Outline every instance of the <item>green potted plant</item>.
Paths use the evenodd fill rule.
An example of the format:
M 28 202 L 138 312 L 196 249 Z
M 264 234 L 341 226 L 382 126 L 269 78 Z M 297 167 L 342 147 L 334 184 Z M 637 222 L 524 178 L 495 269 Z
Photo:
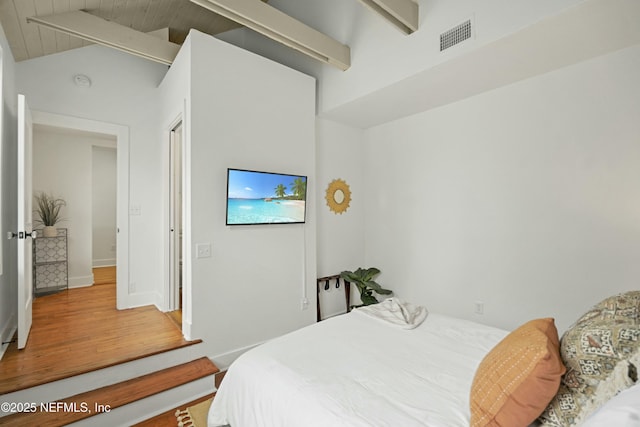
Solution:
M 340 277 L 344 280 L 355 284 L 360 292 L 360 294 L 362 305 L 368 305 L 375 304 L 379 302 L 373 294 L 374 292 L 381 295 L 388 295 L 392 293 L 392 291 L 381 287 L 378 283 L 372 279 L 380 273 L 379 269 L 373 267 L 368 269 L 359 268 L 354 271 L 344 271 L 340 273 Z
M 44 237 L 56 237 L 57 233 L 56 224 L 63 220 L 60 214 L 61 208 L 66 205 L 66 201 L 60 198 L 57 198 L 44 192 L 39 192 L 34 195 L 34 197 L 36 204 L 35 212 L 39 218 L 35 220 L 37 223 L 42 224 Z

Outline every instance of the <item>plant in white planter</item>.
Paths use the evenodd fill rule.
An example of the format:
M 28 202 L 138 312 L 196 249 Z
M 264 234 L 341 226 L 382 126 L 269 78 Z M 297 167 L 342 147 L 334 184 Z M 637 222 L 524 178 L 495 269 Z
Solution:
M 61 208 L 66 205 L 66 201 L 43 192 L 39 192 L 34 195 L 36 206 L 35 212 L 39 218 L 35 222 L 42 224 L 44 237 L 57 237 L 57 230 L 55 225 L 63 220 L 61 216 Z

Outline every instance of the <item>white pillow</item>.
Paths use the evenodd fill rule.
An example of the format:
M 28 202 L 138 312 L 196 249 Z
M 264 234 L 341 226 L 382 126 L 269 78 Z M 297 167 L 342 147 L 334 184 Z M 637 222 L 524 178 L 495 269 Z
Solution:
M 639 383 L 621 392 L 606 403 L 590 416 L 581 427 L 598 427 L 605 426 L 628 427 L 640 427 L 640 383 Z

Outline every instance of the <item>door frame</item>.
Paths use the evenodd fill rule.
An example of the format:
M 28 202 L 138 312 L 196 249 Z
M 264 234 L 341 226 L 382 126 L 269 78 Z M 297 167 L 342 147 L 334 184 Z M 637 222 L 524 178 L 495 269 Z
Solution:
M 163 295 L 162 297 L 163 311 L 169 311 L 171 306 L 171 285 L 169 265 L 170 261 L 170 249 L 171 239 L 169 210 L 171 206 L 170 193 L 170 179 L 169 175 L 171 166 L 170 151 L 170 144 L 171 132 L 178 124 L 182 122 L 181 166 L 182 204 L 182 224 L 183 230 L 182 245 L 182 332 L 186 340 L 192 339 L 192 320 L 191 307 L 192 303 L 191 264 L 191 209 L 190 186 L 190 124 L 185 101 L 183 101 L 170 117 L 163 131 L 163 178 L 164 182 L 163 195 L 163 203 L 165 214 L 164 224 L 165 236 L 164 258 L 165 262 Z
M 33 110 L 32 113 L 34 125 L 44 125 L 75 130 L 106 134 L 116 136 L 117 158 L 117 200 L 116 204 L 117 236 L 116 248 L 117 252 L 116 265 L 117 265 L 116 304 L 118 310 L 134 307 L 132 298 L 129 294 L 129 242 L 130 238 L 129 229 L 129 128 L 126 126 L 93 120 Z
M 169 286 L 166 297 L 168 297 L 166 302 L 168 310 L 173 311 L 181 308 L 179 301 L 180 296 L 178 292 L 179 286 L 176 282 L 177 276 L 184 285 L 184 267 L 178 270 L 180 274 L 176 274 L 175 267 L 180 265 L 180 260 L 177 254 L 182 254 L 184 257 L 184 239 L 177 239 L 175 232 L 184 231 L 184 176 L 183 159 L 184 151 L 183 147 L 184 141 L 184 124 L 181 116 L 174 123 L 169 134 L 169 245 L 169 255 L 168 270 Z M 175 202 L 174 194 L 176 188 L 174 179 L 175 173 L 176 163 L 174 154 L 175 150 L 175 132 L 180 127 L 179 149 L 178 156 L 179 163 L 178 170 L 180 174 L 180 190 L 181 194 L 179 210 L 180 210 L 180 224 L 174 224 L 174 216 L 178 207 Z M 180 248 L 177 247 L 176 242 L 179 242 Z

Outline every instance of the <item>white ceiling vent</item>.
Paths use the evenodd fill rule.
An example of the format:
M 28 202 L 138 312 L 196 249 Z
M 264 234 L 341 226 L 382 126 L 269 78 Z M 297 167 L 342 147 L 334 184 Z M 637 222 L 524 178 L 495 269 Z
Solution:
M 472 34 L 472 22 L 470 18 L 464 22 L 440 34 L 440 50 L 441 52 L 466 40 L 471 38 Z

